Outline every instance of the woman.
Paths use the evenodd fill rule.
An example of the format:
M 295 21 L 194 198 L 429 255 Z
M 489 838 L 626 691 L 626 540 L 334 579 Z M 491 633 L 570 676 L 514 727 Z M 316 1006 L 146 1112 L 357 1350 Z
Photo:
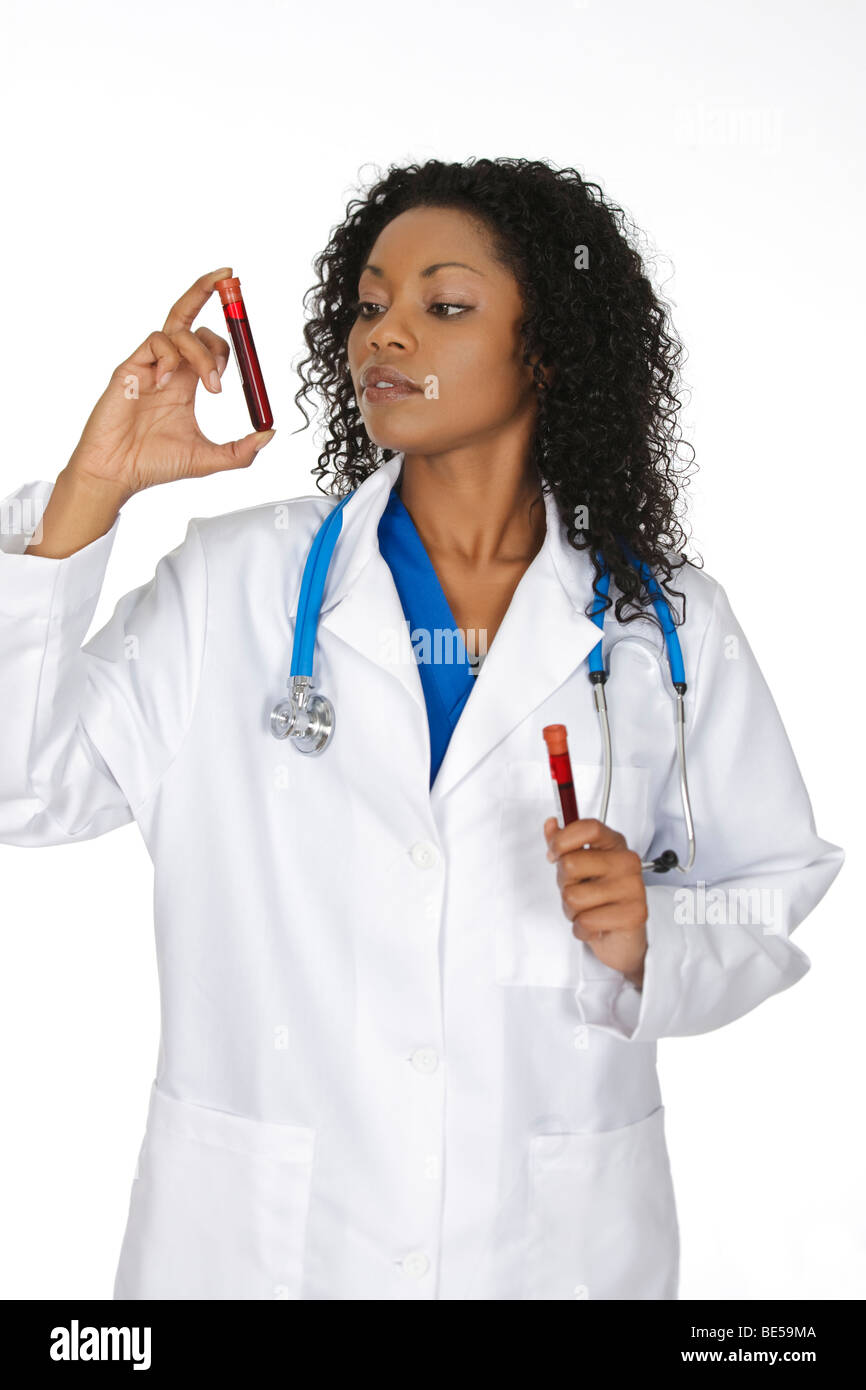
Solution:
M 834 880 L 843 852 L 816 835 L 809 800 L 774 703 L 720 585 L 685 559 L 677 518 L 677 345 L 616 209 L 573 171 L 506 158 L 394 169 L 351 208 L 321 257 L 298 399 L 321 392 L 329 426 L 316 472 L 333 480 L 327 494 L 191 522 L 185 539 L 83 648 L 122 506 L 146 486 L 250 465 L 261 435 L 218 446 L 202 437 L 192 412 L 197 381 L 218 392 L 229 344 L 194 321 L 228 266 L 198 280 L 116 371 L 56 484 L 27 484 L 6 502 L 9 515 L 37 509 L 3 540 L 3 841 L 30 846 L 83 840 L 136 819 L 153 860 L 163 1033 L 114 1293 L 116 1298 L 471 1299 L 676 1299 L 680 1248 L 655 1056 L 657 1039 L 717 1029 L 798 980 L 810 963 L 789 937 Z M 320 757 L 271 738 L 270 709 L 285 680 L 304 566 L 322 522 L 351 488 L 322 596 L 314 682 L 335 703 L 335 735 Z M 672 881 L 641 866 L 674 844 L 686 858 L 671 686 L 661 629 L 623 547 L 648 564 L 676 607 L 687 678 L 686 713 L 697 857 Z M 610 677 L 613 777 L 607 820 L 597 820 L 603 759 L 586 664 L 600 633 L 591 617 L 602 556 L 612 578 L 603 652 Z M 581 819 L 558 827 L 542 728 L 567 724 Z M 44 506 L 43 539 L 28 543 Z

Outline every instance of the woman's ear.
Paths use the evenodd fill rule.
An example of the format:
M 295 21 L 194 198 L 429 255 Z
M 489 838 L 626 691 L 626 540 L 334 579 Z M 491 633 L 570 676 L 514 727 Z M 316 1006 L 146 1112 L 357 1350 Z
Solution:
M 528 369 L 534 381 L 534 366 L 537 364 L 540 368 L 542 376 L 548 389 L 552 386 L 556 378 L 556 368 L 542 363 L 540 359 L 536 359 L 528 365 Z

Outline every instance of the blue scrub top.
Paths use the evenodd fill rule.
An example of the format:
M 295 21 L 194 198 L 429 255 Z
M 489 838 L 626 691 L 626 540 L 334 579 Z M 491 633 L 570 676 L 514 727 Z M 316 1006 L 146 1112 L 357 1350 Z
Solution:
M 426 704 L 431 748 L 430 786 L 432 787 L 453 732 L 476 678 L 465 645 L 431 561 L 412 520 L 397 491 L 393 488 L 378 528 L 379 549 L 390 568 L 401 601 L 418 667 Z M 440 633 L 457 633 L 457 639 L 436 637 Z

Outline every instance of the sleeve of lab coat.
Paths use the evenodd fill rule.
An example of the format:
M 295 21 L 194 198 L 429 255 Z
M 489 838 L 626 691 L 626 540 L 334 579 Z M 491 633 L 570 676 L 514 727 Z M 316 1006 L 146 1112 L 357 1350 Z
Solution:
M 710 1032 L 742 1016 L 769 997 L 790 987 L 810 969 L 810 959 L 789 937 L 821 899 L 843 865 L 843 850 L 817 836 L 810 800 L 776 705 L 723 589 L 718 585 L 710 618 L 702 637 L 694 681 L 686 695 L 686 758 L 697 850 L 695 862 L 689 873 L 644 874 L 648 905 L 647 950 L 641 991 L 616 972 L 603 984 L 578 988 L 575 997 L 584 1023 L 631 1042 Z M 656 812 L 654 837 L 647 859 L 671 847 L 685 860 L 686 841 L 676 757 Z
M 190 521 L 184 542 L 158 562 L 153 579 L 120 599 L 109 622 L 83 647 L 82 643 L 93 617 L 121 516 L 106 534 L 64 559 L 24 554 L 55 484 L 41 481 L 25 484 L 0 504 L 0 842 L 33 848 L 90 839 L 132 821 L 137 806 L 151 795 L 179 749 L 192 717 L 203 655 L 207 596 L 206 561 L 196 522 Z

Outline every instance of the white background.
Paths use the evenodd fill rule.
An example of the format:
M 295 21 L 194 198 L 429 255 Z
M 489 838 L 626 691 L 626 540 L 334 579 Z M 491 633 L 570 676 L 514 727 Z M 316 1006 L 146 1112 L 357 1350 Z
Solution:
M 57 477 L 113 367 L 162 322 L 171 303 L 199 274 L 229 263 L 241 277 L 276 419 L 277 436 L 251 469 L 153 489 L 126 504 L 91 635 L 107 621 L 119 596 L 149 579 L 159 558 L 182 540 L 188 519 L 314 492 L 315 440 L 293 403 L 310 266 L 354 194 L 394 162 L 521 155 L 577 168 L 629 211 L 655 250 L 655 272 L 688 350 L 686 428 L 701 467 L 691 488 L 692 546 L 725 587 L 774 693 L 812 798 L 819 834 L 847 849 L 846 868 L 795 938 L 813 962 L 804 981 L 723 1030 L 658 1045 L 682 1240 L 682 1299 L 865 1297 L 862 1007 L 866 966 L 859 848 L 862 842 L 862 452 L 863 12 L 852 0 L 729 0 L 723 4 L 526 0 L 407 5 L 153 0 L 147 6 L 83 0 L 74 5 L 6 1 L 3 75 L 2 363 L 4 396 L 0 497 L 29 480 Z M 159 1011 L 153 942 L 150 862 L 135 824 L 79 845 L 31 850 L 1 846 L 0 1045 L 2 1093 L 0 1297 L 109 1299 L 157 1050 Z M 219 398 L 200 392 L 199 423 L 215 439 L 242 437 L 250 428 L 234 366 Z M 225 331 L 215 298 L 198 321 Z

